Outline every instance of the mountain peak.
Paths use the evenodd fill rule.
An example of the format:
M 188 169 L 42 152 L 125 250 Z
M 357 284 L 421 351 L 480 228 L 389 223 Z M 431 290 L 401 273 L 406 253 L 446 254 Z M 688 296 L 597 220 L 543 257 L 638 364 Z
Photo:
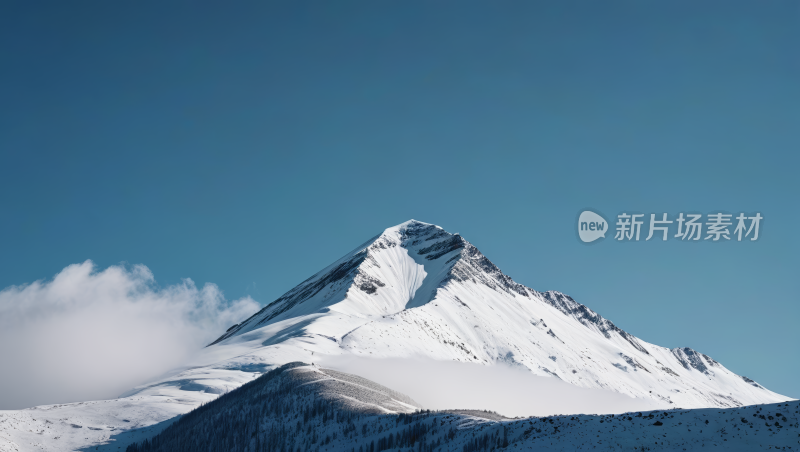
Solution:
M 388 228 L 381 235 L 397 238 L 401 240 L 408 237 L 425 235 L 433 231 L 439 231 L 446 232 L 439 226 L 429 223 L 422 222 L 417 220 L 412 219 Z
M 462 236 L 450 233 L 436 225 L 412 219 L 387 229 L 300 284 L 240 324 L 232 327 L 212 345 L 226 339 L 281 320 L 331 309 L 349 315 L 366 316 L 391 314 L 424 305 L 433 299 L 439 289 L 451 282 L 476 281 L 496 290 L 512 291 L 527 297 L 529 291 L 505 275 Z
M 403 229 L 408 227 L 423 226 L 431 226 L 440 227 L 433 224 L 420 221 L 414 219 L 410 219 L 393 227 L 387 229 L 395 229 L 393 228 Z

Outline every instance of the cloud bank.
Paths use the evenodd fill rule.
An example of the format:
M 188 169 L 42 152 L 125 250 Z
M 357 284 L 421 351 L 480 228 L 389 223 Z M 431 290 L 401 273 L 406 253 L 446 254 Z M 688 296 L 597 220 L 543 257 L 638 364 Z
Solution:
M 0 292 L 0 409 L 17 409 L 37 405 L 112 398 L 131 388 L 182 364 L 195 352 L 219 336 L 229 327 L 260 309 L 258 303 L 248 297 L 228 303 L 216 284 L 206 284 L 200 289 L 190 280 L 164 288 L 158 287 L 150 270 L 141 264 L 132 267 L 112 266 L 99 272 L 91 261 L 67 266 L 50 281 L 38 281 L 28 285 L 7 287 Z
M 578 387 L 552 377 L 535 376 L 528 371 L 499 364 L 489 366 L 480 364 L 449 361 L 438 361 L 427 358 L 393 358 L 373 359 L 346 355 L 322 356 L 317 364 L 364 377 L 407 395 L 427 409 L 474 409 L 495 411 L 506 416 L 547 416 L 557 414 L 619 413 L 667 408 L 647 399 L 636 399 L 611 391 Z

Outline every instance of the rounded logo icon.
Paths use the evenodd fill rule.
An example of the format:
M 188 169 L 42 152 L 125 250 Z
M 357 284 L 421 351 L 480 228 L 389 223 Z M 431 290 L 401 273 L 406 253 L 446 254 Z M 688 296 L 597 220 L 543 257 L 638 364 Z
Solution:
M 581 213 L 578 220 L 578 233 L 581 240 L 587 243 L 592 242 L 600 238 L 604 238 L 608 228 L 608 225 L 604 218 L 594 212 L 586 210 Z

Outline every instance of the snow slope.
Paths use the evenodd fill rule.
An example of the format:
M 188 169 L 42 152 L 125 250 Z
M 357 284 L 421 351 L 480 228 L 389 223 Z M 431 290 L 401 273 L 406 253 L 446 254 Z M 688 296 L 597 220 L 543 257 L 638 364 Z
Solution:
M 100 445 L 100 450 L 113 451 L 124 450 L 128 444 L 153 436 L 172 423 L 176 417 L 217 398 L 219 394 L 236 388 L 254 379 L 258 374 L 209 369 L 198 369 L 194 376 L 210 383 L 205 390 L 195 381 L 176 379 L 163 384 L 145 388 L 130 396 L 107 400 L 39 406 L 22 410 L 10 410 L 0 411 L 0 452 L 39 451 L 60 451 L 93 450 Z
M 0 413 L 0 450 L 65 450 L 63 439 L 70 438 L 69 444 L 118 451 L 126 435 L 69 427 L 90 413 L 97 425 L 112 428 L 117 432 L 132 431 L 129 411 L 136 405 L 138 429 L 159 424 L 285 363 L 297 361 L 335 363 L 348 356 L 369 359 L 381 367 L 386 359 L 407 360 L 409 366 L 428 360 L 490 366 L 510 366 L 534 376 L 559 379 L 567 391 L 561 397 L 585 397 L 586 391 L 618 393 L 642 404 L 641 408 L 726 408 L 790 400 L 742 376 L 736 375 L 708 356 L 688 348 L 667 349 L 635 338 L 587 307 L 559 292 L 539 292 L 514 282 L 460 235 L 448 233 L 437 226 L 412 220 L 385 230 L 305 281 L 240 324 L 233 326 L 185 367 L 157 381 L 138 387 L 116 400 Z M 49 429 L 40 434 L 26 416 L 33 411 L 43 420 L 48 409 L 53 412 Z M 486 408 L 471 404 L 470 394 L 462 394 L 465 408 Z M 620 412 L 619 406 L 607 406 L 602 413 Z M 543 414 L 532 407 L 528 414 Z

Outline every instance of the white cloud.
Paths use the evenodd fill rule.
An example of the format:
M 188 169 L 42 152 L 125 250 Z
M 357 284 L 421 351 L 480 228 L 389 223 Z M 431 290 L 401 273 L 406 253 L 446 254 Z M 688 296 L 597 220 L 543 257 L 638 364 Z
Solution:
M 349 355 L 323 356 L 315 362 L 319 365 L 354 374 L 371 380 L 407 395 L 427 409 L 474 409 L 495 411 L 506 416 L 547 416 L 556 414 L 617 413 L 668 408 L 649 399 L 638 399 L 608 390 L 582 388 L 552 377 L 535 376 L 528 371 L 499 364 L 489 366 L 480 364 L 449 361 L 438 361 L 423 357 L 371 359 Z
M 248 297 L 227 303 L 217 285 L 207 283 L 199 290 L 191 280 L 164 288 L 156 287 L 153 275 L 147 267 L 140 265 L 129 268 L 113 266 L 99 272 L 91 261 L 66 267 L 50 281 L 39 281 L 23 286 L 12 286 L 0 291 L 0 409 L 12 409 L 44 404 L 112 398 L 131 388 L 182 364 L 194 352 L 211 342 L 229 327 L 255 312 L 260 305 Z

